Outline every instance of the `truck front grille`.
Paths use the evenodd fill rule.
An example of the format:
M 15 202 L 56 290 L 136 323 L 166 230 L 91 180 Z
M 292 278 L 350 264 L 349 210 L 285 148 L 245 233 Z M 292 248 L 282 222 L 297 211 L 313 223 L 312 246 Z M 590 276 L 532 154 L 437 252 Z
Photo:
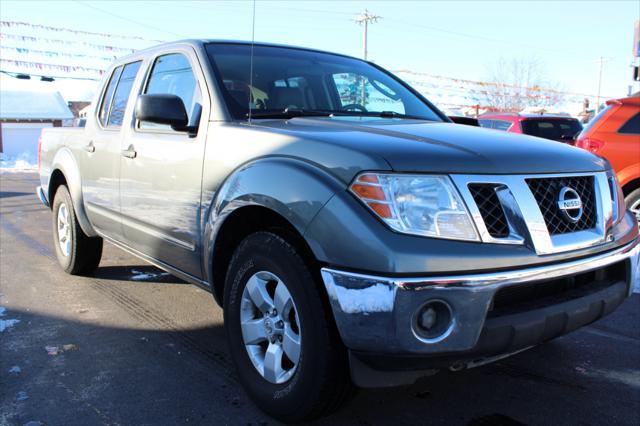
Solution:
M 596 228 L 596 210 L 594 180 L 593 176 L 573 176 L 571 177 L 535 178 L 525 179 L 537 202 L 550 235 L 554 235 L 563 234 Z M 563 218 L 561 210 L 558 206 L 558 201 L 560 192 L 565 186 L 576 191 L 579 195 L 582 202 L 583 210 L 582 217 L 575 223 L 568 221 Z
M 509 236 L 509 228 L 503 208 L 496 193 L 496 188 L 500 185 L 490 184 L 470 184 L 469 189 L 484 221 L 487 230 L 492 237 L 497 238 L 504 238 Z

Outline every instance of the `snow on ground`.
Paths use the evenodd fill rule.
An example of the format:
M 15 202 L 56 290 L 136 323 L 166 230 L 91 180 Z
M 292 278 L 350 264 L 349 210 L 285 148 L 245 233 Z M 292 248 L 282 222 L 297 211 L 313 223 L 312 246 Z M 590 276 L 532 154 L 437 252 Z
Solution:
M 14 319 L 0 319 L 0 332 L 4 332 L 7 329 L 12 327 L 18 323 L 20 322 L 20 320 Z M 4 307 L 0 307 L 0 317 L 4 317 L 6 309 Z
M 135 275 L 131 275 L 131 279 L 135 281 L 144 281 L 162 277 L 170 275 L 169 273 L 165 272 L 151 272 L 147 273 L 135 270 L 130 271 Z
M 37 152 L 24 152 L 20 154 L 15 156 L 5 156 L 4 154 L 0 154 L 0 171 L 6 172 L 17 171 L 35 171 L 37 168 Z

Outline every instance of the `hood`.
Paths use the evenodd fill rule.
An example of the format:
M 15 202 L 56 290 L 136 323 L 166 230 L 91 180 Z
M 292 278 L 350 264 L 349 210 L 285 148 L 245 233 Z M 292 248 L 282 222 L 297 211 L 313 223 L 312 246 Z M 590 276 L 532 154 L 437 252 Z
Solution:
M 534 137 L 475 127 L 441 122 L 428 122 L 419 120 L 385 119 L 374 117 L 315 117 L 284 120 L 255 120 L 254 125 L 266 130 L 287 134 L 297 138 L 323 142 L 328 150 L 333 145 L 384 159 L 394 171 L 403 172 L 458 173 L 477 174 L 519 174 L 589 172 L 606 170 L 606 161 L 586 151 L 566 144 Z

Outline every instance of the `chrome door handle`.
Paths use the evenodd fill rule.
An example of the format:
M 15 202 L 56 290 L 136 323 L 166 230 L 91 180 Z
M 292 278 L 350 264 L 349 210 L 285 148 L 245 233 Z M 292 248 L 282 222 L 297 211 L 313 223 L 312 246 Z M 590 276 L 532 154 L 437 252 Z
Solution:
M 122 154 L 124 157 L 132 159 L 136 157 L 137 153 L 134 149 L 133 145 L 130 145 L 127 150 L 123 150 L 122 153 Z
M 90 142 L 89 144 L 84 147 L 85 151 L 91 153 L 95 152 L 95 145 L 94 147 L 93 142 Z

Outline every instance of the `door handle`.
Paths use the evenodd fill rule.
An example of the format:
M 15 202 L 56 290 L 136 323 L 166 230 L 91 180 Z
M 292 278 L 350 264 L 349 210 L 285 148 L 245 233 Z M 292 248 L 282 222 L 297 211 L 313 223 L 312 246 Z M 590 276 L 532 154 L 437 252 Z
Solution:
M 84 147 L 85 151 L 91 153 L 95 152 L 95 145 L 94 147 L 93 142 L 90 142 L 89 144 Z
M 132 159 L 136 157 L 137 153 L 134 149 L 134 145 L 130 145 L 127 149 L 122 151 L 122 154 L 124 157 Z

